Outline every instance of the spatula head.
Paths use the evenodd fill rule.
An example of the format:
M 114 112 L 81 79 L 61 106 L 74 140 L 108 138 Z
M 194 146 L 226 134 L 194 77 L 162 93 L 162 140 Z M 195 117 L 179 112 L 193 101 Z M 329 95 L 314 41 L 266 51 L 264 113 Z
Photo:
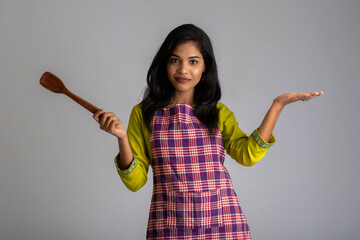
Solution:
M 46 72 L 41 76 L 40 80 L 40 84 L 44 87 L 50 91 L 57 93 L 65 93 L 63 92 L 67 89 L 62 81 L 60 81 L 62 80 L 52 73 L 48 72 Z

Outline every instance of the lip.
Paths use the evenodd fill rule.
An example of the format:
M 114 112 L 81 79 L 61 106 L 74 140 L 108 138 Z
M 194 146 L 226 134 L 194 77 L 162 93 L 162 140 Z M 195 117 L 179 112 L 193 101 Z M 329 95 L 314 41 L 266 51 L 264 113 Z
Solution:
M 186 78 L 182 77 L 175 77 L 175 79 L 179 82 L 187 82 L 191 80 L 191 79 Z

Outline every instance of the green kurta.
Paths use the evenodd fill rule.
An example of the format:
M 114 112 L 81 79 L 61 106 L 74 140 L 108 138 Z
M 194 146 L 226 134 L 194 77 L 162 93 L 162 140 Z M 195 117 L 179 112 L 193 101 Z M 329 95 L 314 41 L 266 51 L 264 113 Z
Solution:
M 239 127 L 234 115 L 224 104 L 218 102 L 217 106 L 219 109 L 219 118 L 218 127 L 221 132 L 225 150 L 228 154 L 240 164 L 247 166 L 251 166 L 255 164 L 263 158 L 268 149 L 276 140 L 272 133 L 269 142 L 265 142 L 261 137 L 257 131 L 257 129 L 253 131 L 249 138 Z M 128 169 L 122 171 L 118 166 L 117 161 L 119 154 L 115 158 L 115 163 L 119 174 L 122 180 L 128 189 L 135 192 L 145 185 L 147 181 L 147 174 L 149 166 L 152 162 L 152 158 L 150 142 L 150 137 L 151 135 L 147 128 L 142 116 L 141 105 L 139 104 L 134 106 L 130 115 L 127 133 L 131 149 L 134 155 L 134 159 Z

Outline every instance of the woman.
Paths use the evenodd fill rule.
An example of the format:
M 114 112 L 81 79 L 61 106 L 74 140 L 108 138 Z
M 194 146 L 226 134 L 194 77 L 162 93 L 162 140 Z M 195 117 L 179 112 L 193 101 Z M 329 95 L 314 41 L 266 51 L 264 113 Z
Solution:
M 190 23 L 178 27 L 169 33 L 152 62 L 147 75 L 148 86 L 141 103 L 135 106 L 131 113 L 127 131 L 119 119 L 111 112 L 99 111 L 94 114 L 94 119 L 99 122 L 100 128 L 117 137 L 120 151 L 115 160 L 118 172 L 125 185 L 132 191 L 137 191 L 146 183 L 148 167 L 151 163 L 153 171 L 154 184 L 147 231 L 147 239 L 250 239 L 250 230 L 240 206 L 228 172 L 224 166 L 225 152 L 242 165 L 251 166 L 261 159 L 272 144 L 276 141 L 272 132 L 280 113 L 286 105 L 299 100 L 306 101 L 322 94 L 322 92 L 298 93 L 287 93 L 276 97 L 260 126 L 248 137 L 238 126 L 234 115 L 224 104 L 220 103 L 221 91 L 217 73 L 217 67 L 210 39 L 204 31 Z

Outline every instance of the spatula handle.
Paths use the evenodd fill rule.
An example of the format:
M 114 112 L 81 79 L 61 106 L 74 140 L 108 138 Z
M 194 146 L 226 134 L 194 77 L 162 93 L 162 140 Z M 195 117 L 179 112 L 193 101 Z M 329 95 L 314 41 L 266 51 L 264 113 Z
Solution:
M 70 91 L 67 88 L 64 92 L 65 96 L 66 95 L 82 106 L 88 110 L 92 113 L 94 114 L 97 111 L 101 110 L 87 101 L 78 96 L 74 94 Z

